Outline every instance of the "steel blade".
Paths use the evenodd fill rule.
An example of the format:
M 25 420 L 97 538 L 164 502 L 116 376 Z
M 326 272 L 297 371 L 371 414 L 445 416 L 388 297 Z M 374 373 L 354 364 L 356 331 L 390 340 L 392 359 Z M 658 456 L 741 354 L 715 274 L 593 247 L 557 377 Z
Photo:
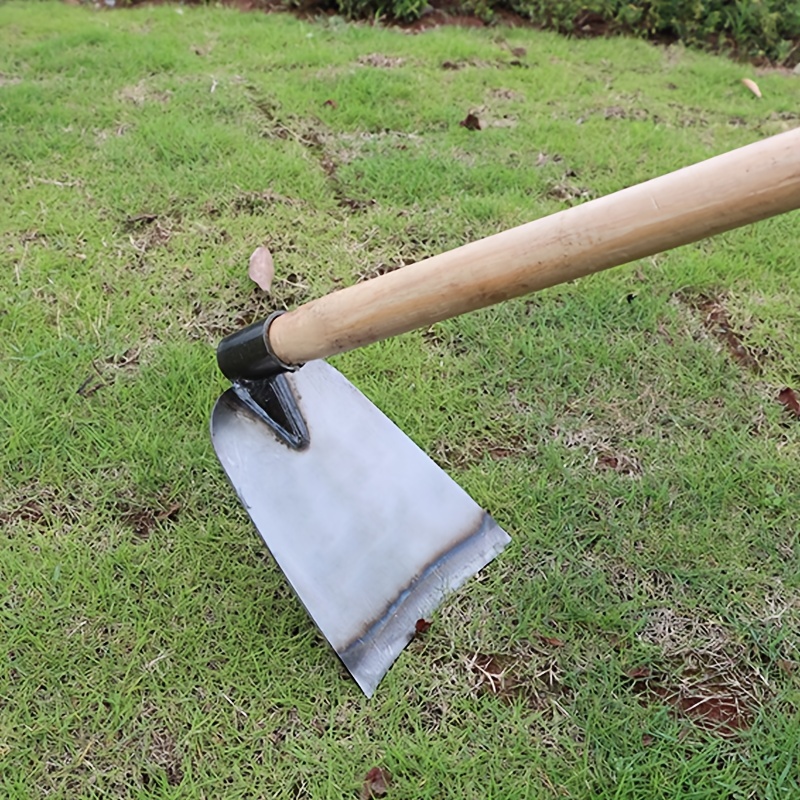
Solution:
M 511 541 L 506 533 L 422 450 L 334 368 L 319 360 L 283 377 L 307 426 L 308 444 L 299 450 L 288 445 L 232 388 L 220 397 L 211 416 L 212 442 L 224 470 L 265 543 L 311 617 L 368 697 L 414 634 L 416 621 L 429 615 L 448 594 L 492 560 Z

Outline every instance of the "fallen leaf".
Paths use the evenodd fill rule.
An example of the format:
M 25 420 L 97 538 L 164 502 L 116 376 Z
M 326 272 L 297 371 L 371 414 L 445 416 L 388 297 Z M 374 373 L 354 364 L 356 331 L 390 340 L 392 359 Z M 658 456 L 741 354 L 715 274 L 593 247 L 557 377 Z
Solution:
M 329 107 L 335 109 L 339 106 L 338 105 L 336 101 L 332 99 L 327 99 L 323 104 L 324 107 Z
M 415 626 L 415 630 L 416 634 L 424 634 L 430 629 L 432 622 L 424 619 L 425 618 L 421 618 L 416 621 Z
M 391 781 L 391 776 L 387 769 L 379 767 L 372 767 L 365 777 L 360 796 L 361 800 L 370 800 L 374 798 L 382 797 L 386 795 L 388 791 L 388 787 Z
M 270 252 L 267 248 L 262 246 L 257 248 L 250 257 L 248 273 L 249 277 L 265 292 L 269 292 L 274 275 L 274 266 L 273 259 Z
M 481 130 L 481 124 L 479 119 L 474 113 L 469 113 L 466 118 L 459 123 L 460 126 L 464 127 L 469 130 L 473 131 L 477 131 Z
M 743 85 L 747 88 L 758 98 L 762 98 L 761 92 L 757 84 L 752 80 L 745 77 L 742 81 Z
M 784 405 L 789 412 L 793 414 L 796 418 L 800 419 L 800 401 L 795 391 L 792 388 L 786 387 L 778 393 L 777 400 Z

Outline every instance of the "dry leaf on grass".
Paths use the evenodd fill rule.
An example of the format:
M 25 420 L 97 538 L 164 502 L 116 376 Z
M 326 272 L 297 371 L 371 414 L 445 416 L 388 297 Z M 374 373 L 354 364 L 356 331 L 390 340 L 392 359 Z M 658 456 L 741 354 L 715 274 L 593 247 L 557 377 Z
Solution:
M 421 618 L 416 621 L 415 626 L 415 633 L 418 635 L 426 633 L 430 629 L 432 622 L 423 618 Z
M 777 398 L 780 403 L 784 405 L 787 410 L 794 416 L 800 420 L 800 401 L 795 391 L 791 387 L 786 387 L 779 392 Z
M 761 92 L 757 84 L 752 80 L 745 77 L 742 81 L 743 85 L 749 89 L 757 98 L 762 98 Z
M 270 252 L 267 248 L 262 246 L 257 248 L 250 257 L 248 273 L 249 277 L 265 292 L 269 292 L 274 275 L 274 265 L 272 256 Z
M 460 121 L 459 125 L 466 128 L 467 130 L 476 131 L 480 131 L 482 126 L 480 121 L 476 114 L 472 113 L 468 113 L 468 114 L 464 120 Z
M 372 767 L 365 777 L 360 796 L 361 800 L 370 800 L 374 798 L 382 797 L 386 795 L 388 791 L 388 787 L 391 781 L 391 776 L 387 769 L 379 767 Z

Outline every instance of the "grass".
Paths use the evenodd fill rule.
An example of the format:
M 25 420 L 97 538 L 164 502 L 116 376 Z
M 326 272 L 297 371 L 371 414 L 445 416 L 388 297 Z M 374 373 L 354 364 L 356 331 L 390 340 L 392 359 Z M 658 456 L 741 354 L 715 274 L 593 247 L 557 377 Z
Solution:
M 333 362 L 449 471 L 514 536 L 511 548 L 439 611 L 429 632 L 405 651 L 370 702 L 349 681 L 266 555 L 217 465 L 207 434 L 208 411 L 225 384 L 212 359 L 217 338 L 280 305 L 291 307 L 340 286 L 795 126 L 798 79 L 776 72 L 760 74 L 761 102 L 741 87 L 742 67 L 724 59 L 627 40 L 570 41 L 535 31 L 438 29 L 416 36 L 329 19 L 314 23 L 212 8 L 158 7 L 111 13 L 55 3 L 0 5 L 0 179 L 4 190 L 0 226 L 0 401 L 4 445 L 0 454 L 0 705 L 0 795 L 9 798 L 357 798 L 367 771 L 378 765 L 391 772 L 390 798 L 791 798 L 800 794 L 800 655 L 800 426 L 775 399 L 781 388 L 800 384 L 800 287 L 795 214 L 341 356 Z M 272 299 L 255 290 L 246 275 L 248 254 L 262 242 L 273 250 L 278 274 Z M 488 125 L 477 133 L 458 125 L 470 110 Z M 731 334 L 751 359 L 734 358 Z

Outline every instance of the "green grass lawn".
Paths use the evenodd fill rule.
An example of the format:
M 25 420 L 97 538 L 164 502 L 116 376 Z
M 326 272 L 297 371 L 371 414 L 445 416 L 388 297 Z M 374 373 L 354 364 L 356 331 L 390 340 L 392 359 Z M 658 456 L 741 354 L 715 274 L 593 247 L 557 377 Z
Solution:
M 371 767 L 390 771 L 389 798 L 770 798 L 800 798 L 800 422 L 776 400 L 781 388 L 800 388 L 800 240 L 797 213 L 338 357 L 332 361 L 495 516 L 514 538 L 508 550 L 442 608 L 428 633 L 405 651 L 369 702 L 352 683 L 290 592 L 224 478 L 207 437 L 209 409 L 225 384 L 213 361 L 216 341 L 251 320 L 353 282 L 798 125 L 799 77 L 762 73 L 724 59 L 623 40 L 574 41 L 522 29 L 439 29 L 418 35 L 327 20 L 314 23 L 214 8 L 157 7 L 110 13 L 55 3 L 0 4 L 0 420 L 0 798 L 357 798 Z M 278 277 L 268 298 L 247 279 L 247 257 L 261 243 L 274 253 Z M 477 132 L 458 125 L 471 110 L 486 126 Z M 739 81 L 754 76 L 765 97 L 758 101 Z

